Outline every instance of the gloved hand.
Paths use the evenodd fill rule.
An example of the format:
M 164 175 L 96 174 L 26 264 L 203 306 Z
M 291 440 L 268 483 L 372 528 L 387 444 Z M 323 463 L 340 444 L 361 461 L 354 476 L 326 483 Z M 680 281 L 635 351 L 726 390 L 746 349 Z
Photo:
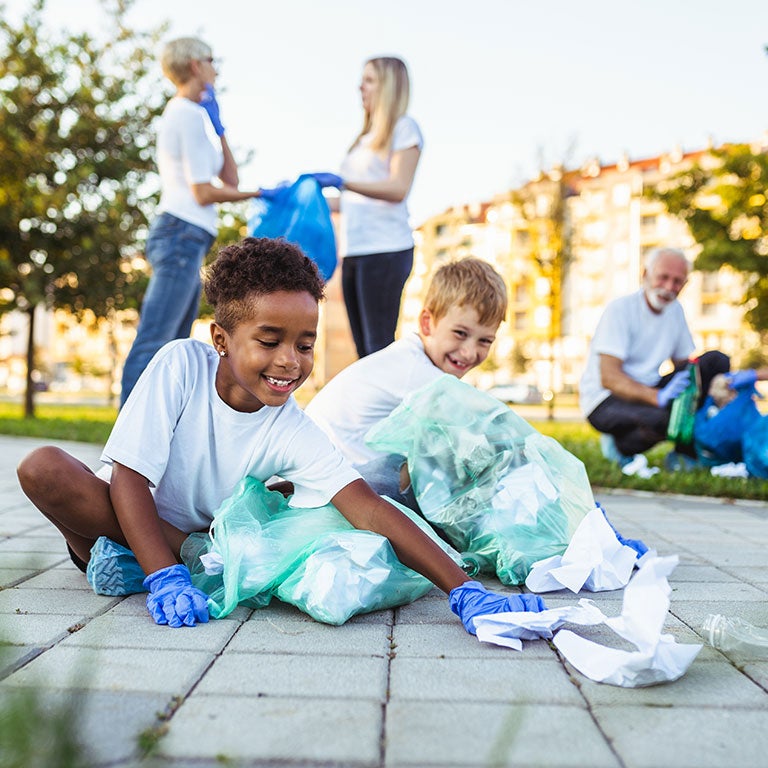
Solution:
M 664 408 L 684 391 L 689 384 L 691 380 L 689 371 L 686 370 L 675 373 L 666 385 L 658 391 L 657 398 L 659 407 Z
M 179 563 L 156 571 L 145 578 L 143 585 L 149 592 L 146 601 L 148 611 L 157 624 L 173 627 L 193 626 L 197 623 L 207 623 L 209 618 L 206 595 L 192 585 L 190 573 L 187 567 Z
M 210 84 L 206 84 L 201 99 L 200 104 L 207 112 L 213 125 L 215 131 L 218 136 L 221 136 L 226 132 L 221 122 L 219 106 L 215 96 L 214 87 Z
M 321 172 L 309 174 L 311 176 L 317 181 L 321 188 L 332 187 L 340 189 L 343 187 L 343 180 L 339 175 L 328 172 Z
M 449 594 L 449 602 L 451 610 L 461 619 L 467 632 L 475 635 L 474 619 L 476 616 L 503 612 L 539 612 L 546 609 L 546 605 L 540 596 L 533 594 L 523 594 L 501 595 L 489 591 L 478 581 L 468 581 L 453 589 Z
M 272 200 L 279 196 L 282 192 L 290 187 L 291 183 L 287 181 L 283 181 L 273 188 L 259 188 L 260 197 L 266 200 Z
M 613 525 L 608 518 L 605 511 L 599 503 L 595 505 L 601 510 L 606 521 L 613 531 L 617 539 L 621 544 L 629 547 L 636 551 L 638 558 L 645 554 L 649 548 L 642 540 L 624 538 Z
M 746 369 L 726 374 L 728 384 L 731 388 L 736 390 L 743 389 L 747 389 L 754 386 L 757 381 L 757 371 L 753 369 Z

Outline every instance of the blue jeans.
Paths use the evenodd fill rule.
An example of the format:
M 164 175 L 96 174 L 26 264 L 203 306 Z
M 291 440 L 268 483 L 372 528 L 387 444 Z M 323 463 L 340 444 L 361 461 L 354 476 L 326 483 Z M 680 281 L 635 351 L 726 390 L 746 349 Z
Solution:
M 188 337 L 198 313 L 201 289 L 200 268 L 215 238 L 207 231 L 167 213 L 161 213 L 151 224 L 146 249 L 146 257 L 152 268 L 152 274 L 142 304 L 137 334 L 123 368 L 121 399 L 121 406 L 125 403 L 138 379 L 155 353 L 166 343 L 175 339 Z
M 401 491 L 400 486 L 400 469 L 407 462 L 404 456 L 396 454 L 390 454 L 372 460 L 356 468 L 368 485 L 379 495 L 385 495 L 411 509 L 421 513 L 410 482 L 407 488 Z
M 350 325 L 358 356 L 362 357 L 384 348 L 394 341 L 403 289 L 413 266 L 413 247 L 404 251 L 345 257 L 342 262 L 342 289 Z

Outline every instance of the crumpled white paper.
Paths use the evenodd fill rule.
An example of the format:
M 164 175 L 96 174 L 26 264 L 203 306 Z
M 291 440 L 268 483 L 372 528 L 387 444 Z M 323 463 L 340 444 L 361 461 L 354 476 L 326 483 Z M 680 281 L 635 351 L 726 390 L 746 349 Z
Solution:
M 534 594 L 566 588 L 578 593 L 582 588 L 593 592 L 623 588 L 628 583 L 637 560 L 636 550 L 620 543 L 601 510 L 596 507 L 582 519 L 563 555 L 558 555 L 535 562 L 526 579 L 526 585 Z
M 554 635 L 553 643 L 569 662 L 589 679 L 622 687 L 638 687 L 676 680 L 683 675 L 701 649 L 703 644 L 678 644 L 670 634 L 661 634 L 669 607 L 671 590 L 667 578 L 678 563 L 678 556 L 660 558 L 645 556 L 640 568 L 625 590 L 621 616 L 608 618 L 588 599 L 581 599 L 578 606 L 547 610 L 537 614 L 528 612 L 504 613 L 474 617 L 478 639 L 511 648 L 517 647 L 512 641 L 521 639 L 548 638 L 564 623 L 585 626 L 604 623 L 620 636 L 635 646 L 637 651 L 626 651 L 607 647 L 581 637 L 571 630 L 561 630 Z
M 661 471 L 658 467 L 649 467 L 647 457 L 643 454 L 636 454 L 631 461 L 626 464 L 622 467 L 622 474 L 629 476 L 636 476 L 646 480 Z
M 736 478 L 749 478 L 749 473 L 744 462 L 731 462 L 725 464 L 713 466 L 710 470 L 711 475 L 716 476 Z

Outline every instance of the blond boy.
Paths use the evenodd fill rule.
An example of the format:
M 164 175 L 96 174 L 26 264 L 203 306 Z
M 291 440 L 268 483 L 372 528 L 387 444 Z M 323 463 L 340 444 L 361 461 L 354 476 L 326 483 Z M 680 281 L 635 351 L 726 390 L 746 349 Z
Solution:
M 330 437 L 348 459 L 378 493 L 386 494 L 413 508 L 416 503 L 409 493 L 404 475 L 400 480 L 404 457 L 384 455 L 365 445 L 365 435 L 372 426 L 388 416 L 402 401 L 405 396 L 447 373 L 460 378 L 485 360 L 507 309 L 507 293 L 503 279 L 490 264 L 475 258 L 466 258 L 440 266 L 432 277 L 419 318 L 418 330 L 394 342 L 384 349 L 360 359 L 334 377 L 308 404 L 306 411 Z

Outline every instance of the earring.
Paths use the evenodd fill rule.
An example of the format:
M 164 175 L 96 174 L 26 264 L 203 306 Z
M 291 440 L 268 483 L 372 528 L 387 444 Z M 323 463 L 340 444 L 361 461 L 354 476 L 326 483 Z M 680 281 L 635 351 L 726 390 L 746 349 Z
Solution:
M 226 351 L 222 349 L 222 350 L 219 351 L 220 356 L 222 357 L 226 357 Z

